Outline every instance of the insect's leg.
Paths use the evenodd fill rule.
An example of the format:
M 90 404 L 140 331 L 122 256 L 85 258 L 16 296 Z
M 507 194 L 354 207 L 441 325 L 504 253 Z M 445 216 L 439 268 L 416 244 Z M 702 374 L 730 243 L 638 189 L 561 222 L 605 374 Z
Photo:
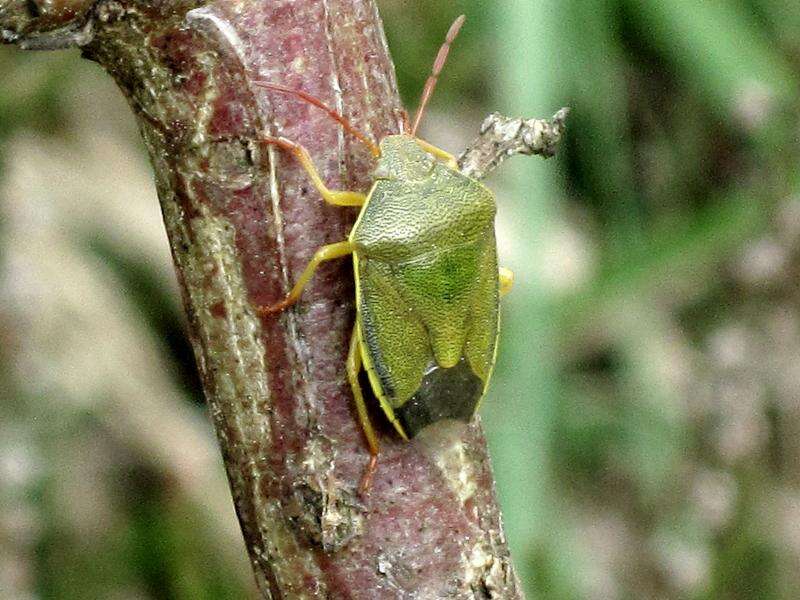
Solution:
M 446 151 L 419 138 L 416 138 L 417 143 L 427 152 L 439 159 L 447 163 L 449 167 L 455 170 L 458 170 L 458 165 L 454 156 Z
M 269 314 L 280 311 L 295 303 L 301 295 L 305 287 L 313 275 L 320 263 L 324 261 L 342 257 L 352 253 L 352 245 L 348 240 L 323 246 L 317 250 L 314 256 L 305 269 L 285 299 L 275 304 L 267 306 L 261 306 L 256 309 L 259 314 Z
M 513 286 L 514 280 L 514 273 L 509 269 L 504 267 L 500 267 L 499 270 L 500 292 L 500 297 L 507 295 L 511 290 Z
M 347 375 L 351 386 L 359 421 L 368 444 L 371 455 L 370 461 L 363 476 L 359 489 L 361 493 L 367 492 L 370 486 L 376 469 L 379 450 L 378 440 L 369 418 L 358 377 L 361 369 L 362 358 L 358 340 L 357 326 L 354 326 L 351 338 L 347 362 Z
M 326 202 L 340 206 L 362 206 L 366 200 L 366 195 L 358 192 L 342 191 L 335 191 L 329 190 L 322 180 L 307 151 L 302 146 L 283 137 L 265 136 L 261 136 L 261 140 L 267 143 L 276 145 L 285 150 L 291 152 L 306 171 L 313 184 Z

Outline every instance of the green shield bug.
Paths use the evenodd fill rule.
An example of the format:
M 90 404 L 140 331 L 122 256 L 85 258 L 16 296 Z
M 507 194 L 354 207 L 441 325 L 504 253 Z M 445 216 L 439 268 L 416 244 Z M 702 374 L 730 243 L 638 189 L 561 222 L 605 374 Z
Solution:
M 389 420 L 404 439 L 411 438 L 428 425 L 446 417 L 470 421 L 487 389 L 496 356 L 499 316 L 499 297 L 510 289 L 514 278 L 509 270 L 498 268 L 494 223 L 496 208 L 494 196 L 481 182 L 461 174 L 454 156 L 415 136 L 452 42 L 464 21 L 463 14 L 452 24 L 428 77 L 413 124 L 406 124 L 402 133 L 385 136 L 377 145 L 320 100 L 301 91 L 266 82 L 258 82 L 262 87 L 299 97 L 325 111 L 371 150 L 378 162 L 369 194 L 328 190 L 301 145 L 281 137 L 265 136 L 263 140 L 294 154 L 325 201 L 335 205 L 362 207 L 347 240 L 320 247 L 286 298 L 274 305 L 259 307 L 259 314 L 277 313 L 296 302 L 321 261 L 353 255 L 357 314 L 347 361 L 347 375 L 352 388 L 357 414 L 372 456 L 361 490 L 368 488 L 379 450 L 378 439 L 370 422 L 358 378 L 362 365 L 366 371 L 372 388 Z

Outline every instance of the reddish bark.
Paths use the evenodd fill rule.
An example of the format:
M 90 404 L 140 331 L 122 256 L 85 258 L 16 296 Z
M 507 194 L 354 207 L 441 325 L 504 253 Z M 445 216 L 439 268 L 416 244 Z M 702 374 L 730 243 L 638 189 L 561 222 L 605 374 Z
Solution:
M 521 598 L 502 530 L 485 443 L 478 419 L 470 425 L 444 423 L 431 427 L 410 443 L 401 442 L 384 426 L 379 468 L 369 497 L 359 498 L 356 488 L 369 455 L 355 418 L 343 367 L 353 318 L 351 265 L 345 260 L 323 266 L 295 310 L 258 319 L 253 307 L 279 300 L 319 246 L 345 238 L 355 216 L 354 211 L 325 205 L 293 159 L 258 141 L 263 132 L 283 135 L 304 145 L 330 187 L 366 191 L 373 159 L 364 147 L 318 110 L 294 99 L 253 85 L 259 79 L 305 90 L 328 102 L 375 139 L 398 130 L 400 102 L 380 22 L 373 0 L 228 0 L 204 4 L 185 0 L 127 1 L 95 3 L 56 24 L 67 32 L 90 32 L 79 40 L 86 56 L 101 63 L 118 82 L 136 114 L 154 166 L 165 222 L 189 317 L 197 360 L 228 472 L 236 508 L 256 575 L 265 598 Z M 41 30 L 53 28 L 53 16 L 22 13 L 28 3 L 0 1 L 0 28 L 8 29 L 5 39 L 22 43 Z M 386 422 L 377 410 L 373 421 Z

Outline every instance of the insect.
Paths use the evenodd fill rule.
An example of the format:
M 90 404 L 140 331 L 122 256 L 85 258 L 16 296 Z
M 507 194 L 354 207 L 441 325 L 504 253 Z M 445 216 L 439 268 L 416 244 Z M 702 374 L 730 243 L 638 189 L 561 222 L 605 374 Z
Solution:
M 453 22 L 428 77 L 414 121 L 399 134 L 387 135 L 377 145 L 320 100 L 304 92 L 265 82 L 258 83 L 266 88 L 294 95 L 324 110 L 370 149 L 377 161 L 370 193 L 328 190 L 303 147 L 282 137 L 266 136 L 264 140 L 294 154 L 325 201 L 334 205 L 362 207 L 348 239 L 319 248 L 287 296 L 276 304 L 257 308 L 260 314 L 276 313 L 296 303 L 321 262 L 352 255 L 356 287 L 356 321 L 350 341 L 347 369 L 358 417 L 372 456 L 360 489 L 368 489 L 380 447 L 368 414 L 358 377 L 362 365 L 384 412 L 402 438 L 409 439 L 430 424 L 445 418 L 470 421 L 487 389 L 495 361 L 498 334 L 499 296 L 511 289 L 513 273 L 498 267 L 494 223 L 496 208 L 494 196 L 483 184 L 460 173 L 454 156 L 415 135 L 450 48 L 464 20 L 463 15 Z

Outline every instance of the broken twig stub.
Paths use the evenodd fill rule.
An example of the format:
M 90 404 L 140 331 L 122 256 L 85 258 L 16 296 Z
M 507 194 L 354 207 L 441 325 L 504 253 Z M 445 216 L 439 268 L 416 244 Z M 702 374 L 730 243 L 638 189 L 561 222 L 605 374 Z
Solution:
M 482 179 L 501 164 L 505 159 L 516 154 L 532 155 L 537 154 L 546 158 L 553 156 L 565 130 L 565 121 L 569 112 L 569 108 L 562 108 L 550 119 L 533 119 L 511 118 L 494 112 L 488 115 L 481 126 L 479 135 L 458 158 L 458 164 L 462 173 L 476 179 Z

